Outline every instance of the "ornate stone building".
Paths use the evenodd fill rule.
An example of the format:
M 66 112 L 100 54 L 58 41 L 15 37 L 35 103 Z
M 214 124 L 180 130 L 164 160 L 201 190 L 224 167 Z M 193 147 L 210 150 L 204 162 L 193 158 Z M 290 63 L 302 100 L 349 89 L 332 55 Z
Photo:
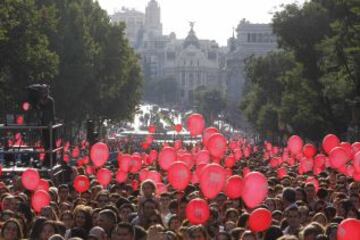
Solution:
M 243 86 L 245 82 L 245 77 L 244 68 L 246 59 L 251 56 L 260 56 L 265 55 L 269 52 L 274 50 L 277 48 L 276 37 L 272 32 L 272 28 L 270 24 L 252 24 L 244 19 L 241 20 L 236 29 L 237 35 L 229 39 L 228 44 L 228 52 L 226 56 L 226 69 L 225 67 L 226 77 L 227 93 L 228 101 L 235 104 L 239 103 L 241 99 Z
M 162 34 L 161 11 L 160 6 L 156 0 L 150 0 L 144 13 L 133 10 L 124 9 L 120 12 L 114 14 L 111 18 L 113 22 L 123 21 L 127 24 L 126 33 L 135 50 L 140 54 L 141 58 L 145 81 L 165 79 L 176 82 L 177 89 L 176 102 L 180 104 L 189 106 L 193 105 L 194 91 L 200 87 L 215 88 L 220 90 L 227 95 L 230 103 L 238 106 L 241 97 L 242 89 L 245 80 L 243 72 L 244 60 L 251 55 L 262 55 L 276 48 L 276 39 L 269 24 L 252 24 L 244 20 L 241 21 L 236 30 L 238 35 L 230 38 L 227 47 L 220 47 L 215 41 L 198 39 L 194 27 L 195 22 L 190 22 L 190 29 L 186 39 L 177 39 L 175 33 L 167 35 Z

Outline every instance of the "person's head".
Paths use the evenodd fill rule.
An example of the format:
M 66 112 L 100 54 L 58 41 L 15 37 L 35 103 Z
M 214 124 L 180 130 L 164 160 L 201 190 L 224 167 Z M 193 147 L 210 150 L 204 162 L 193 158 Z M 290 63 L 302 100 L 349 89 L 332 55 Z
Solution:
M 284 189 L 282 195 L 283 202 L 286 208 L 287 207 L 290 205 L 295 203 L 296 201 L 296 192 L 293 188 L 289 187 L 288 187 Z
M 65 240 L 65 239 L 62 235 L 58 234 L 56 234 L 52 235 L 49 239 L 50 240 Z
M 236 228 L 236 223 L 232 221 L 226 221 L 224 225 L 224 231 L 229 233 L 233 230 L 232 229 Z
M 145 198 L 149 198 L 153 197 L 153 196 L 156 192 L 156 184 L 151 180 L 144 180 L 146 181 L 142 182 L 140 189 L 141 193 L 141 195 L 145 197 Z
M 207 240 L 208 238 L 207 232 L 203 225 L 196 225 L 194 226 L 190 226 L 187 230 L 187 234 L 190 240 Z
M 130 203 L 126 203 L 122 205 L 121 206 L 119 209 L 119 213 L 122 220 L 123 221 L 128 222 L 129 220 L 128 218 L 131 213 L 134 212 L 134 208 Z
M 313 200 L 316 195 L 316 191 L 315 186 L 313 183 L 308 183 L 306 184 L 304 189 L 305 189 L 306 196 L 308 201 L 311 200 L 309 201 Z
M 239 218 L 237 224 L 238 227 L 246 228 L 247 227 L 247 223 L 249 218 L 249 214 L 247 213 L 243 213 Z
M 55 211 L 52 207 L 48 206 L 46 206 L 42 208 L 40 212 L 40 215 L 48 219 L 48 220 L 52 220 L 57 221 L 58 219 L 58 217 Z
M 107 235 L 104 229 L 98 226 L 93 227 L 90 231 L 89 230 L 88 238 L 91 237 L 95 239 L 96 240 L 105 240 L 107 239 Z
M 298 207 L 294 206 L 290 207 L 285 210 L 285 218 L 289 226 L 293 228 L 298 228 L 300 224 L 300 215 Z
M 275 226 L 271 226 L 270 228 L 266 230 L 264 237 L 264 240 L 275 240 L 281 237 L 282 235 L 283 237 L 283 233 L 279 227 Z
M 149 227 L 153 225 L 157 225 L 158 224 L 163 226 L 163 224 L 161 216 L 156 210 L 155 213 L 150 216 L 147 217 L 147 222 L 148 222 L 147 226 Z
M 95 199 L 98 204 L 99 207 L 101 208 L 107 205 L 108 203 L 109 205 L 110 199 L 109 192 L 107 190 L 103 190 L 99 192 L 98 192 Z
M 49 237 L 59 232 L 57 232 L 56 222 L 51 220 L 46 220 L 41 227 L 40 232 L 40 240 L 48 240 Z
M 157 239 L 162 240 L 164 235 L 165 229 L 162 225 L 158 224 L 155 224 L 150 226 L 147 231 L 147 235 L 148 239 Z
M 270 211 L 272 211 L 276 210 L 276 203 L 274 199 L 272 198 L 268 198 L 265 200 L 265 204 Z
M 16 211 L 16 202 L 17 202 L 14 196 L 9 194 L 3 198 L 1 203 L 1 207 L 2 211 L 7 210 Z
M 231 235 L 228 233 L 224 231 L 220 231 L 222 232 L 218 232 L 215 237 L 215 240 L 231 240 Z
M 145 199 L 141 204 L 141 207 L 142 213 L 146 218 L 151 216 L 151 215 L 155 214 L 155 210 L 158 210 L 159 208 L 158 203 L 154 200 L 150 198 L 147 198 L 149 199 Z
M 67 201 L 69 197 L 69 189 L 68 185 L 64 184 L 61 184 L 58 188 L 58 193 L 60 201 L 61 202 Z
M 70 230 L 70 236 L 71 238 L 75 238 L 77 237 L 81 239 L 85 239 L 87 236 L 87 231 L 83 228 L 79 227 L 75 227 Z
M 277 221 L 280 222 L 282 220 L 283 216 L 283 215 L 282 211 L 276 210 L 272 212 L 272 218 Z
M 73 227 L 74 221 L 74 217 L 72 212 L 68 210 L 66 211 L 65 211 L 60 215 L 60 219 L 64 224 L 67 229 L 71 229 Z
M 175 214 L 174 214 L 170 216 L 167 224 L 169 230 L 176 232 L 179 229 L 180 225 L 180 221 L 177 215 Z
M 115 226 L 111 232 L 111 240 L 133 240 L 135 236 L 135 230 L 133 226 L 129 223 L 125 222 L 121 222 Z
M 256 235 L 250 231 L 248 230 L 247 230 L 243 232 L 241 236 L 241 240 L 256 240 Z
M 169 208 L 169 210 L 171 214 L 175 214 L 177 213 L 178 205 L 178 201 L 175 199 L 171 200 L 171 201 L 168 208 Z
M 319 224 L 315 222 L 313 222 L 305 227 L 300 233 L 301 239 L 306 240 L 316 240 L 316 236 L 320 235 L 324 233 L 324 231 L 323 227 Z
M 306 206 L 300 206 L 298 209 L 298 211 L 300 215 L 300 222 L 301 224 L 305 224 L 309 222 L 310 218 L 309 220 L 309 215 L 310 211 L 308 206 L 304 205 Z
M 113 228 L 116 224 L 117 222 L 117 218 L 116 214 L 113 210 L 107 209 L 103 209 L 105 210 L 100 211 L 97 221 L 97 225 L 101 227 L 110 235 L 111 232 Z
M 18 220 L 14 218 L 10 218 L 10 219 L 6 221 L 2 227 L 1 235 L 2 239 L 7 240 L 13 240 L 22 239 L 23 237 L 23 230 L 21 225 Z
M 233 221 L 235 223 L 237 222 L 239 217 L 239 213 L 237 209 L 233 208 L 230 208 L 226 210 L 225 215 L 225 221 Z
M 168 210 L 169 205 L 171 200 L 171 197 L 169 193 L 167 192 L 163 193 L 160 196 L 160 203 L 161 209 Z
M 320 212 L 316 213 L 312 218 L 312 222 L 316 222 L 320 224 L 324 227 L 327 225 L 327 221 L 328 222 L 326 217 L 325 214 L 324 214 Z
M 338 224 L 336 223 L 330 223 L 326 228 L 325 233 L 328 238 L 328 240 L 336 240 L 337 238 L 337 234 Z
M 81 205 L 79 205 L 75 208 L 74 213 L 74 226 L 77 227 L 85 229 L 87 231 L 89 231 L 91 228 L 93 224 L 92 223 L 91 208 L 87 206 Z

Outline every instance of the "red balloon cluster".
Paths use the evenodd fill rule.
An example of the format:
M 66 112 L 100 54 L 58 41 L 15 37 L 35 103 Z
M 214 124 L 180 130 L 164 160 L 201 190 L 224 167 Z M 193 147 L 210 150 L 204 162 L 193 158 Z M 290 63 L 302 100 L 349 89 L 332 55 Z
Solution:
M 335 135 L 333 134 L 329 134 L 324 137 L 322 142 L 322 146 L 325 152 L 328 154 L 330 153 L 332 149 L 338 146 L 340 142 L 339 138 Z
M 203 224 L 209 219 L 210 213 L 209 207 L 207 203 L 204 199 L 197 198 L 192 200 L 187 204 L 186 209 L 186 217 L 189 221 L 190 223 L 195 225 L 199 224 Z

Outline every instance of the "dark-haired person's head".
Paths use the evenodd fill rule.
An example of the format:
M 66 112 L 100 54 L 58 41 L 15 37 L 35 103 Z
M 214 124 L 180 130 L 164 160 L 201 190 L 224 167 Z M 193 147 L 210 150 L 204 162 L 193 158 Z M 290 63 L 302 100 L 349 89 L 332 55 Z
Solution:
M 133 240 L 135 236 L 135 228 L 129 223 L 125 222 L 121 222 L 115 226 L 111 232 L 111 240 Z
M 282 231 L 279 227 L 275 226 L 271 226 L 265 233 L 264 238 L 264 240 L 275 240 L 281 237 L 282 235 L 283 237 L 283 233 Z
M 296 191 L 292 188 L 288 187 L 284 189 L 282 194 L 282 198 L 284 203 L 284 206 L 285 208 L 291 205 L 295 204 L 296 200 Z
M 113 210 L 107 209 L 105 209 L 100 211 L 98 216 L 97 219 L 97 225 L 103 228 L 108 235 L 110 235 L 112 230 L 115 226 L 117 222 L 117 218 L 116 214 Z

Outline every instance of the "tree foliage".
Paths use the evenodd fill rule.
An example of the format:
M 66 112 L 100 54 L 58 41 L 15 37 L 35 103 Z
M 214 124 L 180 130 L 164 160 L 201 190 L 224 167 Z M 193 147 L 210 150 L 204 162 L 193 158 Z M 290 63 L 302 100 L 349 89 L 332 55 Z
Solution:
M 216 89 L 209 89 L 205 87 L 200 87 L 196 89 L 194 93 L 195 103 L 198 109 L 197 110 L 204 116 L 207 123 L 212 124 L 213 121 L 217 119 L 217 116 L 223 112 L 226 106 L 226 102 L 225 98 L 223 94 L 220 90 Z
M 89 117 L 97 120 L 130 118 L 140 100 L 141 92 L 142 77 L 137 55 L 133 51 L 124 35 L 125 24 L 111 24 L 108 15 L 100 7 L 96 1 L 88 0 L 7 0 L 0 5 L 0 51 L 2 55 L 0 66 L 0 91 L 6 92 L 5 97 L 14 99 L 13 92 L 8 91 L 7 87 L 16 85 L 19 89 L 33 82 L 49 83 L 56 103 L 57 116 L 67 123 L 79 122 Z M 11 99 L 12 104 L 17 101 Z
M 278 43 L 284 54 L 293 57 L 284 60 L 289 68 L 285 71 L 282 67 L 262 68 L 268 58 L 272 57 L 271 63 L 284 56 L 280 54 L 276 55 L 272 54 L 263 58 L 258 58 L 248 62 L 247 69 L 256 68 L 252 71 L 247 71 L 248 87 L 246 96 L 242 104 L 242 108 L 250 120 L 261 132 L 281 134 L 285 132 L 300 134 L 311 139 L 317 140 L 329 132 L 344 134 L 347 130 L 350 124 L 359 124 L 359 114 L 355 114 L 360 105 L 359 77 L 360 65 L 360 39 L 359 35 L 360 25 L 360 6 L 359 1 L 353 0 L 348 1 L 336 0 L 327 1 L 319 0 L 313 0 L 300 5 L 292 4 L 284 6 L 282 10 L 274 14 L 273 21 L 273 29 L 278 38 Z M 272 77 L 275 70 L 278 82 L 274 82 Z M 257 82 L 262 78 L 267 79 L 268 82 Z M 277 94 L 272 93 L 276 88 Z M 275 87 L 269 89 L 269 85 Z M 273 124 L 268 123 L 273 120 Z

